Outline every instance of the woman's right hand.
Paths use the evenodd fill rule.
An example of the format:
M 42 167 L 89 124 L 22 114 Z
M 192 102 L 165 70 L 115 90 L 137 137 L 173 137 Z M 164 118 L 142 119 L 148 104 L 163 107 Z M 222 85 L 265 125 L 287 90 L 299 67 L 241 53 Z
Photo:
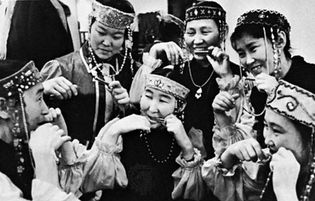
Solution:
M 246 139 L 235 143 L 229 146 L 226 150 L 221 156 L 221 159 L 224 167 L 228 169 L 230 168 L 236 163 L 240 161 L 256 161 L 259 159 L 263 160 L 266 157 L 262 151 L 262 149 L 260 145 L 256 139 L 252 138 L 248 139 Z
M 124 133 L 128 133 L 135 130 L 142 130 L 149 131 L 150 129 L 150 123 L 146 117 L 139 115 L 133 114 L 120 119 L 115 121 L 108 129 L 104 129 L 103 132 L 107 132 L 105 133 L 99 133 L 102 137 L 102 141 L 107 143 L 108 144 L 116 144 L 117 141 L 119 136 Z M 106 126 L 107 125 L 103 126 L 106 127 Z

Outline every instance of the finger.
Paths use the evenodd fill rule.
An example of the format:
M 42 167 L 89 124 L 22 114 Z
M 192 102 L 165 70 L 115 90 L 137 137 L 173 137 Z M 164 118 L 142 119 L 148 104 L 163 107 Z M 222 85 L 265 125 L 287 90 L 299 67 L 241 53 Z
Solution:
M 76 96 L 78 95 L 78 86 L 76 85 L 71 85 L 70 88 L 72 94 Z
M 125 97 L 125 98 L 117 100 L 117 103 L 121 105 L 124 105 L 130 103 L 130 98 L 129 97 Z
M 120 82 L 116 80 L 114 81 L 113 81 L 109 83 L 109 87 L 114 90 L 115 89 L 123 87 L 122 86 Z
M 72 96 L 71 86 L 70 88 L 71 84 L 72 86 L 72 83 L 65 79 L 62 79 L 59 83 L 58 82 L 59 86 L 63 88 L 67 94 L 67 98 L 71 98 Z M 69 84 L 70 83 L 70 86 Z
M 55 84 L 54 89 L 60 93 L 64 99 L 67 99 L 68 98 L 68 94 L 66 90 L 60 85 L 56 85 Z
M 53 88 L 49 90 L 50 96 L 50 97 L 54 97 L 60 100 L 63 100 L 64 99 L 61 93 L 55 89 Z
M 172 44 L 168 44 L 168 48 L 170 52 L 170 58 L 171 64 L 176 65 L 177 60 L 176 60 L 178 56 L 177 53 L 176 49 L 174 48 Z
M 54 146 L 54 150 L 58 150 L 64 143 L 71 140 L 71 137 L 69 136 L 63 136 L 61 137 L 57 140 L 55 145 Z

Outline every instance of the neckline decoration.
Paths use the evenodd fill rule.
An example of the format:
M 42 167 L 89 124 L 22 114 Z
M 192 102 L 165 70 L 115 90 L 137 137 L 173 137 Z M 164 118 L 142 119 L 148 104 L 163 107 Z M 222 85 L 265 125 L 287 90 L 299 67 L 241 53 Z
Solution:
M 198 88 L 195 94 L 195 98 L 198 99 L 200 99 L 202 96 L 203 91 L 202 88 L 203 87 L 210 81 L 214 73 L 214 71 L 213 69 L 210 75 L 205 82 L 201 85 L 196 84 L 193 78 L 191 70 L 190 62 L 188 60 L 188 65 L 190 78 L 191 80 L 193 85 Z

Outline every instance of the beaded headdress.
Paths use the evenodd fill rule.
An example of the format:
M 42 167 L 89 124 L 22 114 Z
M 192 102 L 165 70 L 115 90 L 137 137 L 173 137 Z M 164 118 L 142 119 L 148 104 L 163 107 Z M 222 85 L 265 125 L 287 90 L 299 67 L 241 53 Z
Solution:
M 280 13 L 276 11 L 263 9 L 259 9 L 255 10 L 252 10 L 245 13 L 240 16 L 237 20 L 236 28 L 245 25 L 251 24 L 255 24 L 270 27 L 277 28 L 284 31 L 288 34 L 289 33 L 291 28 L 289 23 L 285 16 Z
M 124 12 L 112 7 L 104 5 L 94 0 L 92 3 L 92 12 L 90 13 L 90 17 L 95 17 L 97 21 L 101 22 L 103 24 L 108 27 L 117 29 L 122 30 L 123 30 L 130 26 L 134 19 L 134 15 L 129 13 Z
M 302 88 L 287 82 L 283 80 L 279 80 L 279 84 L 272 94 L 269 94 L 266 108 L 267 107 L 291 119 L 299 122 L 307 126 L 315 128 L 315 95 L 312 93 Z
M 185 100 L 189 92 L 189 89 L 182 85 L 177 82 L 163 76 L 152 74 L 148 74 L 146 77 L 145 87 L 150 87 L 159 90 L 168 94 L 172 95 L 181 100 Z
M 33 61 L 31 61 L 26 64 L 21 68 L 21 62 L 6 60 L 0 62 L 0 68 L 2 68 L 2 75 L 7 76 L 0 79 L 0 118 L 5 120 L 9 119 L 13 123 L 13 127 L 10 131 L 13 138 L 13 145 L 16 153 L 17 161 L 17 171 L 18 175 L 22 176 L 26 167 L 24 162 L 29 161 L 29 153 L 25 153 L 23 150 L 28 147 L 28 143 L 29 139 L 26 116 L 23 99 L 23 92 L 38 84 L 41 80 L 38 69 L 35 66 Z
M 225 32 L 226 24 L 226 14 L 225 10 L 222 9 L 217 7 L 205 6 L 197 5 L 193 5 L 193 6 L 187 9 L 185 15 L 185 21 L 186 23 L 193 20 L 205 19 L 209 19 L 218 20 L 219 24 L 219 29 L 220 37 L 224 36 Z

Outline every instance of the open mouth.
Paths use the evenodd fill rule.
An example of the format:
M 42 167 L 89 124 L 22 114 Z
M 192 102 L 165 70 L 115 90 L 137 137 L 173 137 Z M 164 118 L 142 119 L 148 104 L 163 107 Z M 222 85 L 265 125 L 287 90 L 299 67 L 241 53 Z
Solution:
M 262 67 L 263 69 L 262 65 L 257 65 L 255 66 L 250 68 L 251 73 L 255 75 L 257 75 L 261 73 L 262 71 Z

